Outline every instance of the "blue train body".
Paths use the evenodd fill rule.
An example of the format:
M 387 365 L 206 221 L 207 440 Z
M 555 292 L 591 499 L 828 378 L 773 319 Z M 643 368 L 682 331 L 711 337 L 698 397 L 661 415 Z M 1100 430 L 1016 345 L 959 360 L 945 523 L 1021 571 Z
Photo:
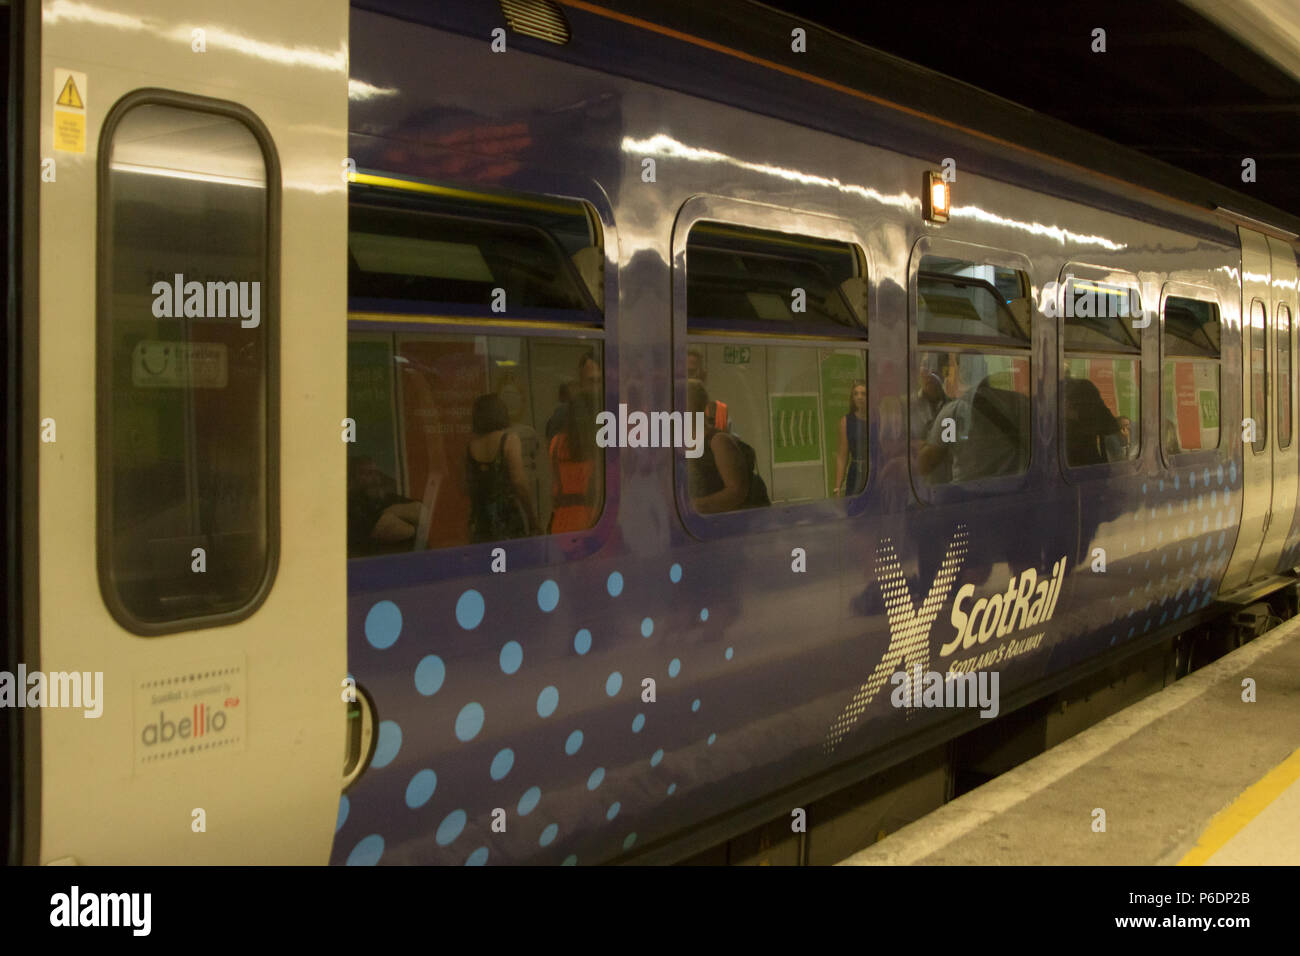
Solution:
M 485 4 L 439 4 L 436 12 L 393 1 L 383 13 L 353 9 L 351 76 L 389 94 L 353 100 L 351 152 L 359 167 L 402 177 L 583 197 L 604 222 L 613 264 L 605 313 L 606 407 L 674 408 L 685 332 L 674 306 L 674 217 L 684 201 L 701 193 L 868 224 L 871 294 L 869 329 L 870 476 L 859 496 L 701 520 L 682 518 L 680 458 L 659 449 L 609 449 L 604 514 L 591 532 L 511 542 L 507 573 L 491 573 L 491 544 L 355 560 L 349 564 L 349 668 L 374 701 L 380 725 L 373 763 L 341 800 L 334 863 L 598 863 L 628 858 L 748 804 L 853 767 L 865 773 L 911 742 L 955 734 L 978 723 L 976 713 L 893 707 L 890 676 L 901 668 L 946 669 L 960 660 L 997 668 L 1004 702 L 1026 701 L 1080 669 L 1190 623 L 1209 609 L 1236 542 L 1242 506 L 1242 441 L 1229 427 L 1219 449 L 1164 463 L 1156 447 L 1155 346 L 1142 353 L 1144 450 L 1136 460 L 1087 474 L 1062 467 L 1057 413 L 1061 345 L 1052 322 L 1037 322 L 1032 357 L 1033 438 L 1026 474 L 921 497 L 913 483 L 903 425 L 915 333 L 908 320 L 907 256 L 924 224 L 894 197 L 915 193 L 915 156 L 961 156 L 956 206 L 978 193 L 990 245 L 1026 254 L 1035 288 L 1056 277 L 1061 262 L 1081 259 L 1161 274 L 1240 267 L 1234 231 L 950 128 L 743 63 L 719 67 L 718 55 L 572 8 L 572 63 L 539 55 L 544 43 L 493 57 Z M 1006 592 L 1013 578 L 1045 582 L 1064 558 L 1064 577 L 1051 606 L 1006 632 L 955 647 L 954 598 L 966 584 L 970 601 Z M 1240 319 L 1225 308 L 1223 420 L 1240 418 Z M 658 148 L 658 184 L 643 183 L 637 157 Z M 1299 528 L 1292 526 L 1278 568 L 1294 566 Z M 654 678 L 658 699 L 643 701 L 643 679 Z M 505 832 L 492 832 L 495 809 L 504 809 Z M 1105 573 L 1093 570 L 1096 548 L 1106 551 Z M 722 104 L 690 94 L 709 85 Z M 801 548 L 807 571 L 791 570 Z

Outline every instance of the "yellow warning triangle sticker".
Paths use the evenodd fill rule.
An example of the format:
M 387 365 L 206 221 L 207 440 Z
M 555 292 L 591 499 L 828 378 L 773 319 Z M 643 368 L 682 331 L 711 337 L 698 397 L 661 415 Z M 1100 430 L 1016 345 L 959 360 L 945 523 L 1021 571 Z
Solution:
M 84 109 L 84 104 L 77 89 L 72 76 L 69 76 L 61 93 L 56 101 L 57 105 L 80 109 Z

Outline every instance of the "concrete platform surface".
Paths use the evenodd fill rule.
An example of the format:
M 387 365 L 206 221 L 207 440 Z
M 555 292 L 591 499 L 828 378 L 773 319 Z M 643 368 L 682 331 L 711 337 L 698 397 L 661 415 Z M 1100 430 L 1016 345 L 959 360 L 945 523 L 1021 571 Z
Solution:
M 1295 618 L 1195 673 L 1108 718 L 843 861 L 841 865 L 954 864 L 1079 864 L 1083 865 L 1216 864 L 1300 864 L 1300 618 Z M 1244 701 L 1246 679 L 1254 680 L 1254 702 Z

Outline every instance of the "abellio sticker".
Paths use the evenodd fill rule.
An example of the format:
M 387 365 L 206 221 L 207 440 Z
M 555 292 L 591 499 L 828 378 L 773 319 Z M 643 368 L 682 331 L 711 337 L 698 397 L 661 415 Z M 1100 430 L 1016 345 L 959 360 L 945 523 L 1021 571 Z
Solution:
M 245 718 L 247 707 L 243 656 L 172 668 L 138 677 L 134 683 L 134 750 L 136 772 L 155 766 L 171 765 L 220 752 L 244 750 Z

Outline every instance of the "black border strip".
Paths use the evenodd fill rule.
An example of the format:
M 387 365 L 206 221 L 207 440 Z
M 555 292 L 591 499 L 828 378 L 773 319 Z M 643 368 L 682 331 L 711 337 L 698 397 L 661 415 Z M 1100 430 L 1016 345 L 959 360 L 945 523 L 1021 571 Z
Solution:
M 141 636 L 156 636 L 236 623 L 251 616 L 269 596 L 278 568 L 280 541 L 279 511 L 280 305 L 281 168 L 270 132 L 253 112 L 238 103 L 156 88 L 143 88 L 128 93 L 115 103 L 104 120 L 97 148 L 96 361 L 96 408 L 97 562 L 100 593 L 110 614 L 124 629 Z M 111 338 L 108 320 L 110 296 L 111 216 L 108 185 L 111 145 L 118 123 L 131 110 L 142 105 L 158 105 L 225 116 L 243 124 L 253 135 L 262 151 L 267 177 L 267 306 L 264 318 L 267 324 L 266 439 L 267 555 L 261 584 L 245 606 L 236 610 L 157 623 L 137 620 L 122 603 L 114 584 L 112 564 L 111 458 L 107 453 L 111 426 Z
M 11 3 L 6 145 L 7 182 L 6 271 L 9 287 L 6 304 L 6 430 L 4 451 L 7 480 L 5 488 L 5 593 L 7 634 L 4 644 L 3 665 L 13 673 L 19 661 L 40 668 L 39 623 L 39 301 L 41 56 L 41 12 L 39 0 Z M 3 845 L 7 865 L 38 862 L 41 821 L 41 727 L 39 709 L 7 709 L 5 752 L 8 802 Z

